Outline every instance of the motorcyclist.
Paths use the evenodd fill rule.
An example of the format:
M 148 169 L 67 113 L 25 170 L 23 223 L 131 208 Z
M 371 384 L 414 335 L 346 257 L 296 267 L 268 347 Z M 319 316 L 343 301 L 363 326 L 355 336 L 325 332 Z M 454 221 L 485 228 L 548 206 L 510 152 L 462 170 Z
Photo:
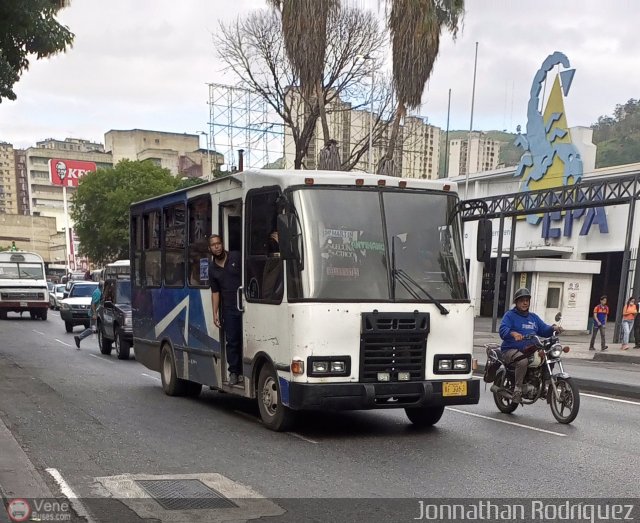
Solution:
M 528 365 L 528 357 L 522 353 L 534 343 L 530 340 L 524 339 L 528 335 L 539 335 L 545 337 L 551 336 L 555 332 L 562 332 L 561 326 L 549 325 L 542 321 L 538 315 L 529 311 L 531 294 L 527 288 L 519 288 L 514 295 L 515 307 L 506 312 L 502 320 L 499 331 L 500 336 L 503 341 L 501 348 L 504 364 L 513 364 L 515 375 L 515 383 L 512 401 L 520 404 L 522 400 L 522 388 Z

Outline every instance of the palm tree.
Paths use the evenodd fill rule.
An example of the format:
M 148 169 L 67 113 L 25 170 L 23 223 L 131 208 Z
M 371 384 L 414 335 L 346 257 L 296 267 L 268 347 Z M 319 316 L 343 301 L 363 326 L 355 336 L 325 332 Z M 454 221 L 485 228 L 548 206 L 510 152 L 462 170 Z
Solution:
M 387 11 L 387 24 L 392 38 L 393 70 L 393 80 L 397 101 L 397 106 L 387 150 L 378 167 L 378 174 L 396 175 L 393 157 L 398 138 L 400 123 L 408 109 L 415 109 L 420 105 L 424 88 L 430 76 L 439 51 L 440 36 L 443 28 L 448 29 L 455 38 L 464 13 L 464 0 L 385 0 Z
M 340 8 L 340 0 L 267 0 L 267 3 L 280 12 L 282 19 L 282 29 L 286 53 L 294 71 L 297 75 L 300 82 L 301 93 L 307 101 L 315 98 L 318 105 L 325 147 L 320 155 L 319 168 L 323 169 L 340 167 L 340 159 L 336 141 L 331 139 L 326 115 L 323 85 L 323 76 L 327 43 L 327 26 L 329 18 Z

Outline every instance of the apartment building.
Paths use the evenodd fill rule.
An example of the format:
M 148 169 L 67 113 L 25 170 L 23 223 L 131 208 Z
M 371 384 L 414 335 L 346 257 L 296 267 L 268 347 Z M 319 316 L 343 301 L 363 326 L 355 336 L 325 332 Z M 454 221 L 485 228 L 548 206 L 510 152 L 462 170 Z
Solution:
M 69 148 L 70 145 L 79 146 L 74 140 L 55 140 L 51 139 L 41 142 L 37 142 L 38 146 L 26 149 L 24 153 L 24 163 L 27 175 L 29 213 L 34 216 L 46 216 L 55 218 L 57 230 L 60 231 L 66 228 L 66 218 L 64 214 L 63 187 L 51 183 L 51 177 L 50 168 L 56 168 L 50 166 L 50 160 L 61 160 L 65 162 L 74 162 L 83 169 L 90 171 L 102 168 L 110 168 L 113 164 L 111 154 L 94 150 L 85 151 Z M 70 201 L 75 188 L 67 187 L 67 200 Z
M 13 146 L 5 142 L 0 142 L 0 214 L 17 214 L 18 206 L 17 190 L 15 168 L 15 158 Z
M 425 118 L 417 116 L 407 116 L 401 126 L 394 156 L 397 171 L 402 177 L 434 179 L 438 177 L 438 169 L 440 149 L 439 139 L 440 129 L 427 123 Z M 378 116 L 365 109 L 353 109 L 351 104 L 336 98 L 327 105 L 327 119 L 331 137 L 338 142 L 341 160 L 345 161 L 364 146 L 368 146 L 371 126 Z M 351 170 L 374 173 L 379 162 L 386 152 L 391 129 L 390 125 L 373 146 L 371 158 L 366 150 L 357 161 Z M 324 146 L 324 139 L 321 122 L 318 121 L 304 161 L 304 168 L 316 170 L 319 153 Z M 294 119 L 301 128 L 306 108 L 297 92 L 292 89 L 288 96 Z M 284 152 L 285 168 L 294 168 L 295 146 L 290 128 L 285 126 Z
M 482 132 L 472 132 L 470 137 L 450 140 L 449 147 L 448 177 L 463 175 L 467 175 L 467 166 L 470 174 L 497 169 L 499 162 L 500 146 L 500 142 L 492 139 Z
M 199 177 L 207 177 L 209 173 L 214 172 L 224 163 L 223 155 L 207 149 L 203 149 L 199 147 L 200 134 L 177 133 L 136 129 L 131 130 L 111 130 L 105 133 L 105 150 L 112 154 L 114 165 L 123 159 L 134 160 L 150 160 L 160 167 L 168 169 L 174 176 Z

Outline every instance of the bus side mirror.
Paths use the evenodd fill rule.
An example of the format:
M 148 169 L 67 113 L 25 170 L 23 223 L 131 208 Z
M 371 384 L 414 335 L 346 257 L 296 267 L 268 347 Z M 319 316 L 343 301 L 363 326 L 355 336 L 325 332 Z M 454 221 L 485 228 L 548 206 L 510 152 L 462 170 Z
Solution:
M 490 219 L 483 218 L 478 221 L 477 240 L 477 261 L 483 262 L 485 264 L 489 264 L 491 259 L 492 239 L 492 223 Z
M 280 255 L 282 259 L 289 260 L 300 260 L 300 252 L 298 243 L 299 239 L 299 235 L 296 218 L 293 213 L 287 213 L 277 215 L 277 226 L 279 243 Z

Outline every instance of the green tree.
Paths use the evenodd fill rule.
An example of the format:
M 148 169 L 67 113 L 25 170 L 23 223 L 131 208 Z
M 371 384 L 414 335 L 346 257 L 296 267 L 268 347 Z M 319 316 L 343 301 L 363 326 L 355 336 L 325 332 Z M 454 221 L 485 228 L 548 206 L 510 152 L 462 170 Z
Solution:
M 593 143 L 597 145 L 596 169 L 597 168 L 640 162 L 640 100 L 630 98 L 626 103 L 616 105 L 613 116 L 601 116 L 596 123 L 591 126 L 593 130 Z
M 464 13 L 464 0 L 386 0 L 387 22 L 392 42 L 392 67 L 394 87 L 397 98 L 397 106 L 386 153 L 379 163 L 378 170 L 379 174 L 396 175 L 393 157 L 397 146 L 400 123 L 408 109 L 414 109 L 420 106 L 425 85 L 430 76 L 439 51 L 440 36 L 443 28 L 449 30 L 455 38 Z
M 169 170 L 159 167 L 148 161 L 136 161 L 122 160 L 112 169 L 100 169 L 83 177 L 72 199 L 71 216 L 75 224 L 75 231 L 79 238 L 81 254 L 86 256 L 98 263 L 107 263 L 116 259 L 129 257 L 129 207 L 131 203 L 174 191 L 181 182 L 171 174 Z
M 320 152 L 319 169 L 339 169 L 341 164 L 339 152 L 336 141 L 331 139 L 325 107 L 325 97 L 323 87 L 323 75 L 327 46 L 328 23 L 331 16 L 340 9 L 340 0 L 267 0 L 281 15 L 283 38 L 287 57 L 300 81 L 300 86 L 303 94 L 310 98 L 314 96 L 317 101 L 325 145 L 324 150 Z
M 29 68 L 29 55 L 35 55 L 38 60 L 66 50 L 72 44 L 74 36 L 67 27 L 60 24 L 56 21 L 55 16 L 61 8 L 68 3 L 63 0 L 1 0 L 0 5 L 0 104 L 3 98 L 15 101 L 16 97 L 13 87 L 23 72 Z

